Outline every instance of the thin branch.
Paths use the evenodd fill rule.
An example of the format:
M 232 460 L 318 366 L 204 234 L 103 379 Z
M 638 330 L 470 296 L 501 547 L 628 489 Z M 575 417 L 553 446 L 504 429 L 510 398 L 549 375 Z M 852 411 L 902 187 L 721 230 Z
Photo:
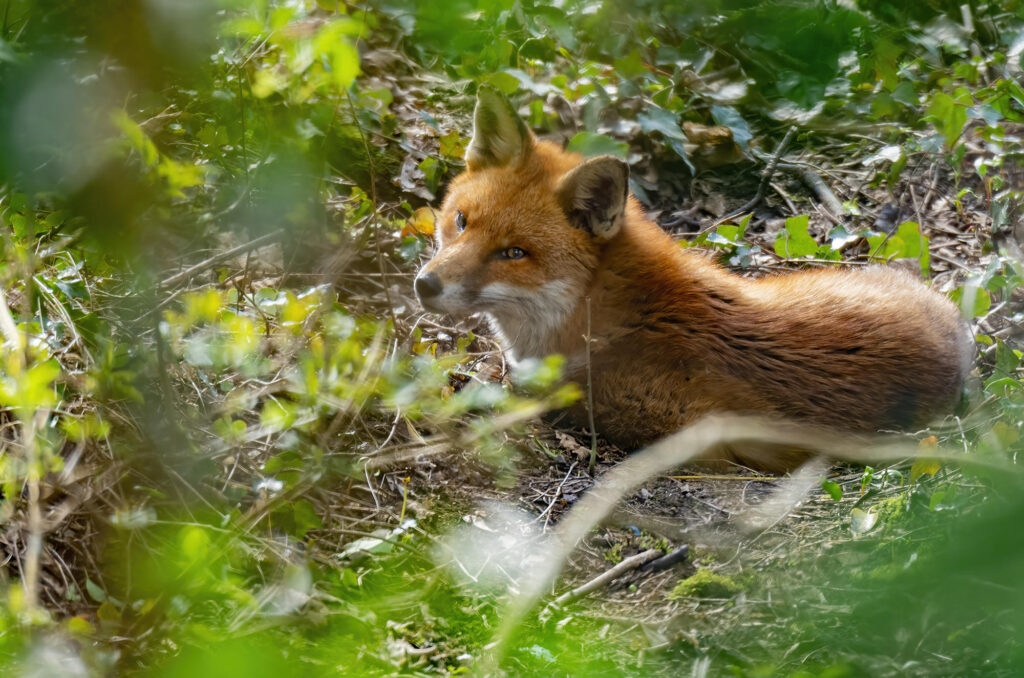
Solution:
M 718 219 L 705 229 L 705 232 L 735 217 L 746 213 L 753 209 L 763 198 L 781 156 L 789 144 L 796 130 L 796 126 L 791 126 L 777 147 L 768 162 L 754 197 L 739 208 Z
M 583 597 L 596 590 L 605 586 L 623 575 L 665 555 L 660 549 L 650 549 L 625 559 L 606 571 L 582 585 L 557 597 L 549 607 L 558 607 Z
M 282 236 L 284 232 L 279 229 L 248 242 L 217 254 L 182 271 L 164 280 L 160 286 L 165 288 L 171 287 L 186 281 L 197 274 L 215 266 L 224 261 L 274 242 Z
M 586 296 L 586 333 L 584 337 L 586 344 L 587 405 L 588 418 L 591 440 L 591 450 L 589 462 L 589 473 L 593 475 L 596 463 L 597 449 L 597 438 L 594 414 L 592 376 L 591 350 L 592 336 L 591 296 Z

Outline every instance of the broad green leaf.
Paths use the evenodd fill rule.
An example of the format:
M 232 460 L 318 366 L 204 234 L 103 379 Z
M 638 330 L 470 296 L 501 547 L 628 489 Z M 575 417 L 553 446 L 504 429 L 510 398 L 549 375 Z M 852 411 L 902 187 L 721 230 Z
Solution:
M 948 297 L 958 305 L 964 318 L 968 319 L 985 315 L 991 307 L 991 295 L 987 290 L 969 281 L 968 283 L 950 292 Z
M 923 276 L 928 277 L 930 266 L 929 238 L 921 234 L 918 223 L 908 221 L 901 224 L 894 233 L 888 235 L 882 234 L 867 238 L 871 249 L 868 256 L 885 260 L 896 258 L 911 258 L 918 259 Z
M 809 215 L 802 215 L 788 218 L 785 223 L 785 228 L 777 236 L 774 246 L 775 252 L 783 258 L 797 258 L 815 254 L 819 250 L 815 239 L 808 234 Z
M 605 154 L 610 154 L 624 159 L 629 151 L 629 143 L 621 142 L 605 135 L 584 131 L 575 135 L 568 143 L 567 150 L 579 153 L 585 156 L 593 156 Z
M 835 501 L 840 501 L 843 496 L 843 492 L 841 486 L 836 482 L 826 479 L 822 479 L 822 489 Z
M 507 96 L 514 94 L 520 88 L 520 81 L 514 75 L 504 72 L 500 72 L 492 74 L 484 82 L 493 86 Z
M 733 139 L 742 149 L 746 150 L 751 139 L 752 135 L 746 122 L 742 116 L 735 108 L 724 106 L 713 105 L 711 108 L 711 115 L 716 124 L 729 127 L 732 132 Z
M 204 563 L 208 559 L 211 542 L 209 535 L 206 530 L 202 527 L 194 525 L 189 525 L 182 529 L 179 537 L 180 551 L 186 562 L 197 565 Z
M 86 590 L 92 599 L 97 602 L 104 602 L 107 597 L 105 591 L 91 579 L 87 578 L 85 584 Z
M 637 116 L 637 120 L 645 133 L 658 132 L 667 138 L 682 141 L 687 140 L 680 126 L 677 115 L 663 108 L 652 105 L 644 112 Z
M 967 110 L 971 103 L 970 96 L 959 90 L 956 98 L 939 90 L 932 97 L 926 111 L 926 119 L 931 121 L 945 140 L 947 148 L 952 148 L 960 136 L 968 117 Z
M 307 500 L 299 500 L 293 504 L 293 517 L 296 534 L 299 538 L 304 538 L 308 531 L 322 527 L 322 521 L 311 502 Z

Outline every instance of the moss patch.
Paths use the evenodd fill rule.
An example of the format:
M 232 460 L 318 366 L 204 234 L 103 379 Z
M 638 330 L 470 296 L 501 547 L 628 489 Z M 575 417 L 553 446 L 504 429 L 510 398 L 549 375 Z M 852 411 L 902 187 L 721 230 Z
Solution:
M 698 569 L 696 573 L 689 577 L 680 581 L 669 595 L 671 599 L 690 597 L 723 598 L 730 597 L 742 591 L 742 586 L 732 578 L 716 573 L 709 569 Z
M 906 500 L 904 496 L 896 496 L 879 501 L 873 508 L 876 513 L 880 522 L 886 525 L 892 524 L 901 520 L 905 513 Z

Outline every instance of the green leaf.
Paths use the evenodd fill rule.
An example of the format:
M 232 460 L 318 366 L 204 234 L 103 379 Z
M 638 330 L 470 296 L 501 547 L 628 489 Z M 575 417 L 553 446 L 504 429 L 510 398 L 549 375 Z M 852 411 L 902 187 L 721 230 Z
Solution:
M 801 215 L 788 218 L 785 223 L 785 228 L 777 236 L 774 247 L 776 253 L 783 258 L 793 258 L 814 255 L 818 249 L 816 241 L 808 233 L 809 215 Z
M 1014 376 L 1020 364 L 1021 358 L 1021 353 L 1009 347 L 1003 340 L 998 339 L 996 349 L 995 373 L 1000 376 Z
M 180 551 L 189 564 L 204 564 L 208 559 L 211 542 L 210 538 L 205 529 L 199 526 L 190 525 L 183 528 L 179 537 Z
M 835 501 L 840 501 L 843 496 L 843 492 L 841 486 L 836 482 L 826 479 L 822 479 L 822 489 Z
M 505 72 L 500 72 L 492 74 L 484 82 L 493 86 L 507 96 L 514 94 L 520 88 L 520 80 L 513 75 Z
M 914 258 L 919 260 L 923 276 L 928 277 L 930 263 L 929 238 L 921 234 L 918 224 L 914 222 L 903 222 L 893 234 L 887 235 L 881 234 L 867 238 L 870 248 L 869 257 L 887 260 L 894 258 Z
M 969 95 L 958 89 L 957 99 L 941 91 L 934 93 L 926 110 L 926 115 L 925 119 L 931 121 L 945 140 L 947 148 L 952 148 L 961 134 L 968 117 L 967 110 L 972 103 Z
M 307 500 L 299 500 L 293 504 L 293 517 L 296 536 L 303 538 L 309 530 L 318 529 L 322 527 L 322 522 L 311 502 Z
M 672 112 L 657 106 L 652 105 L 645 112 L 638 115 L 637 120 L 645 133 L 657 132 L 670 139 L 685 141 L 686 137 L 679 124 L 678 117 Z
M 593 156 L 605 154 L 610 154 L 624 159 L 629 151 L 629 144 L 625 142 L 620 142 L 606 135 L 583 131 L 577 134 L 570 140 L 567 146 L 568 151 L 580 153 L 585 156 Z
M 19 56 L 10 44 L 1 37 L 0 38 L 0 62 L 13 63 L 17 63 L 19 60 Z
M 986 289 L 977 286 L 976 282 L 970 282 L 950 292 L 949 296 L 952 301 L 958 305 L 964 318 L 973 318 L 985 315 L 991 307 L 991 295 Z
M 733 139 L 742 149 L 746 150 L 751 139 L 752 135 L 746 122 L 737 110 L 731 107 L 714 105 L 711 108 L 711 115 L 716 124 L 729 127 L 733 135 Z
M 648 73 L 643 60 L 638 52 L 634 50 L 625 57 L 615 60 L 614 66 L 619 75 L 625 78 L 630 78 L 637 77 Z
M 105 591 L 97 584 L 90 579 L 87 578 L 85 584 L 86 589 L 91 598 L 97 602 L 103 603 L 107 597 Z

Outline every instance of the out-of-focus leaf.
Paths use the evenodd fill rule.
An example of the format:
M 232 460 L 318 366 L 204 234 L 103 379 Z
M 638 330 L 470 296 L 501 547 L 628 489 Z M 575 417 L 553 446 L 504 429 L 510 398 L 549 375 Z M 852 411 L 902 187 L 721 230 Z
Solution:
M 932 476 L 941 469 L 941 463 L 936 459 L 929 456 L 937 450 L 938 444 L 938 440 L 936 436 L 928 436 L 920 441 L 918 456 L 911 467 L 909 481 L 914 482 L 919 478 L 925 475 Z
M 514 94 L 520 88 L 520 80 L 511 74 L 506 72 L 500 72 L 490 75 L 484 82 L 495 87 L 500 91 L 507 96 Z
M 603 134 L 584 131 L 575 135 L 568 143 L 567 150 L 579 153 L 585 156 L 593 156 L 605 154 L 610 154 L 624 159 L 629 151 L 629 143 L 621 142 Z
M 926 119 L 930 120 L 945 140 L 946 148 L 952 148 L 960 136 L 966 123 L 968 115 L 968 108 L 972 102 L 969 94 L 959 89 L 954 97 L 942 91 L 938 91 L 934 93 L 926 110 Z
M 734 107 L 712 105 L 711 109 L 712 119 L 719 125 L 728 127 L 732 132 L 733 139 L 742 149 L 746 150 L 752 137 L 752 135 L 746 122 L 740 113 Z
M 686 137 L 679 123 L 677 115 L 667 110 L 651 104 L 645 112 L 638 115 L 637 120 L 645 133 L 657 132 L 669 139 L 684 141 Z
M 851 523 L 850 527 L 851 531 L 854 535 L 859 535 L 867 533 L 876 525 L 878 517 L 876 512 L 868 511 L 858 508 L 854 508 L 851 512 Z
M 984 288 L 978 286 L 976 282 L 970 281 L 949 293 L 950 298 L 957 304 L 964 318 L 972 318 L 984 316 L 991 307 L 991 294 Z

